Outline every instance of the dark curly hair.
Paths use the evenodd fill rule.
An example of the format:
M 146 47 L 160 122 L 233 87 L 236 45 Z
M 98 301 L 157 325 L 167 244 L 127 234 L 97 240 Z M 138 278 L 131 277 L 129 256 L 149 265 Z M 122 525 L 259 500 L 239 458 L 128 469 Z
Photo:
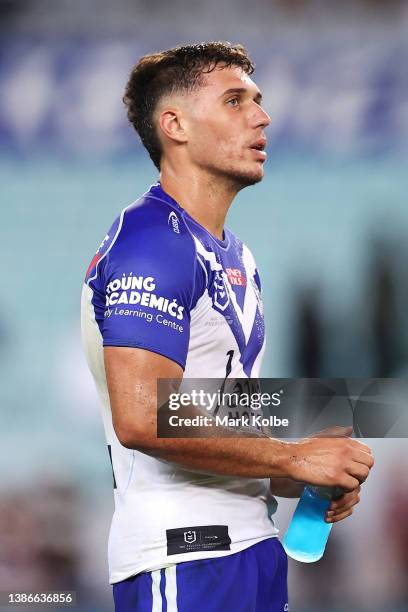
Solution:
M 162 153 L 161 144 L 156 129 L 153 123 L 153 115 L 159 100 L 165 95 L 180 91 L 189 92 L 203 85 L 202 75 L 213 71 L 218 64 L 225 64 L 225 67 L 239 66 L 248 74 L 252 74 L 255 67 L 248 55 L 246 49 L 240 44 L 233 45 L 228 42 L 208 42 L 198 44 L 181 46 L 160 52 L 143 56 L 133 68 L 125 90 L 123 101 L 127 109 L 127 116 L 143 143 L 156 167 L 160 170 L 160 161 Z

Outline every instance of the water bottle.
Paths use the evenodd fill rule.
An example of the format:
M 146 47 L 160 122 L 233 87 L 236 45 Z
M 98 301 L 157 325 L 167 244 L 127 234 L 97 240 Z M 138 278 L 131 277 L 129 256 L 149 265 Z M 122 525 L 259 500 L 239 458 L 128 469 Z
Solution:
M 331 501 L 340 497 L 344 492 L 338 487 L 322 487 L 306 486 L 300 499 L 282 543 L 287 554 L 292 558 L 298 561 L 309 563 L 319 560 L 323 555 L 330 532 L 333 524 L 325 522 L 325 516 Z

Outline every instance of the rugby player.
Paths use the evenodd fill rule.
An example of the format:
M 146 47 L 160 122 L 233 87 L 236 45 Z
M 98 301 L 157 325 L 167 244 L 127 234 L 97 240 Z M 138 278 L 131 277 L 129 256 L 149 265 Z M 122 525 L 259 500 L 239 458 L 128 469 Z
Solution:
M 109 567 L 116 612 L 176 611 L 197 612 L 226 610 L 268 612 L 288 610 L 286 555 L 279 541 L 272 514 L 276 508 L 275 496 L 299 497 L 305 484 L 343 487 L 345 495 L 332 504 L 326 520 L 335 522 L 349 516 L 359 499 L 359 491 L 374 462 L 369 447 L 346 436 L 309 438 L 290 443 L 266 436 L 246 437 L 238 431 L 229 437 L 189 438 L 164 438 L 157 435 L 157 379 L 257 378 L 265 345 L 260 278 L 251 252 L 224 224 L 230 206 L 239 190 L 263 180 L 267 129 L 270 119 L 262 106 L 262 94 L 251 77 L 254 67 L 243 46 L 220 42 L 183 46 L 142 57 L 132 70 L 124 96 L 128 117 L 158 170 L 160 179 L 139 199 L 124 210 L 110 228 L 88 269 L 82 297 L 82 329 L 87 358 L 101 398 L 104 427 L 114 474 L 115 508 L 109 539 Z

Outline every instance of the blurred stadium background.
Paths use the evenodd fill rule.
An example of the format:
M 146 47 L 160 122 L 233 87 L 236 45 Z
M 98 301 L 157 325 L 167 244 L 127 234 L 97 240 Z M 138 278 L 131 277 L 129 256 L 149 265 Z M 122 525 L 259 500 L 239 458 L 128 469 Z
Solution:
M 107 580 L 106 546 L 112 506 L 111 475 L 95 393 L 81 352 L 79 332 L 79 298 L 84 271 L 115 215 L 156 179 L 155 171 L 126 121 L 120 98 L 131 66 L 142 54 L 180 43 L 222 39 L 245 43 L 257 65 L 255 79 L 264 92 L 265 106 L 272 116 L 266 177 L 262 183 L 239 194 L 228 223 L 252 248 L 262 274 L 268 331 L 264 376 L 405 377 L 408 367 L 408 245 L 408 70 L 408 2 L 393 0 L 251 0 L 164 1 L 126 0 L 0 0 L 0 180 L 2 191 L 2 237 L 0 249 L 5 285 L 1 307 L 0 336 L 2 428 L 2 475 L 0 481 L 0 590 L 78 590 L 79 611 L 112 611 L 111 595 Z M 369 440 L 378 461 L 354 517 L 334 527 L 324 560 L 313 566 L 290 563 L 291 611 L 408 611 L 408 495 L 407 440 Z M 284 532 L 295 503 L 282 501 L 276 518 Z

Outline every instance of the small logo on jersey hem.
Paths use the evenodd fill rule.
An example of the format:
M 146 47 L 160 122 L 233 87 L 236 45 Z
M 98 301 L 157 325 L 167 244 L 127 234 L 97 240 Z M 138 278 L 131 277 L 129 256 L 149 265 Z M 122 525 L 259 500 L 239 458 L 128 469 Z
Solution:
M 172 224 L 171 225 L 174 232 L 175 233 L 180 234 L 179 221 L 178 217 L 174 211 L 171 211 L 168 218 L 168 225 Z
M 194 543 L 196 540 L 196 531 L 187 531 L 185 532 L 184 533 L 184 541 L 187 543 Z
M 224 525 L 211 525 L 209 526 L 196 526 L 172 529 L 166 530 L 167 544 L 167 555 L 171 555 L 191 553 L 206 551 L 217 551 L 230 550 L 231 541 L 228 531 L 228 526 Z

